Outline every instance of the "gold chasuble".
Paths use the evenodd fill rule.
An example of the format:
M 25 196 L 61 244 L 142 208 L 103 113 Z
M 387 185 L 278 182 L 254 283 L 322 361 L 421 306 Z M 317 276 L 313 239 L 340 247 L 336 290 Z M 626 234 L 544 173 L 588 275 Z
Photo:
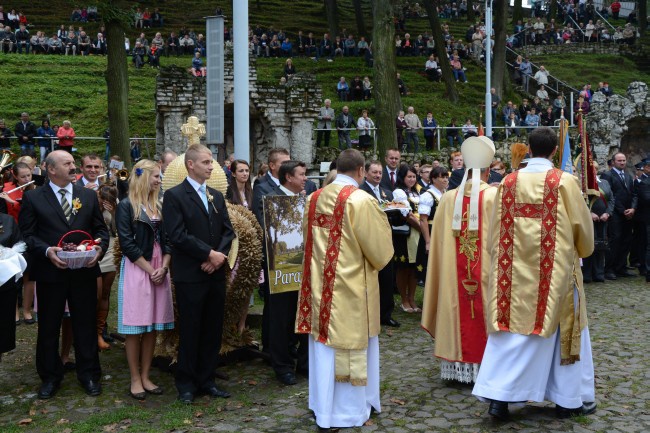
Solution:
M 378 336 L 380 328 L 378 271 L 388 264 L 393 256 L 391 230 L 385 214 L 379 207 L 374 197 L 355 187 L 331 184 L 307 197 L 303 222 L 304 248 L 303 270 L 296 323 L 296 333 L 311 334 L 315 341 L 336 349 L 335 377 L 337 382 L 348 382 L 356 386 L 365 386 L 367 382 L 366 350 L 369 338 Z
M 468 225 L 469 204 L 473 180 L 465 184 L 462 210 L 463 216 L 460 233 L 456 232 L 452 229 L 452 222 L 457 189 L 446 192 L 442 197 L 433 221 L 432 235 L 424 294 L 424 301 L 421 325 L 435 340 L 434 355 L 446 361 L 477 364 L 481 362 L 487 339 L 483 309 L 487 289 L 491 263 L 489 253 L 488 233 L 490 215 L 494 207 L 497 189 L 481 181 L 479 200 L 479 232 L 470 231 Z M 456 378 L 442 374 L 444 379 Z M 468 377 L 467 382 L 473 381 Z
M 488 332 L 502 331 L 526 335 L 539 335 L 548 339 L 559 329 L 561 345 L 561 364 L 569 364 L 579 360 L 581 331 L 587 324 L 586 307 L 579 258 L 589 256 L 593 250 L 593 226 L 586 203 L 582 200 L 576 200 L 581 194 L 579 182 L 574 176 L 556 169 L 552 169 L 545 172 L 515 172 L 507 176 L 499 187 L 490 230 L 491 236 L 490 244 L 493 270 L 490 278 L 486 308 Z M 578 295 L 574 305 L 574 289 Z

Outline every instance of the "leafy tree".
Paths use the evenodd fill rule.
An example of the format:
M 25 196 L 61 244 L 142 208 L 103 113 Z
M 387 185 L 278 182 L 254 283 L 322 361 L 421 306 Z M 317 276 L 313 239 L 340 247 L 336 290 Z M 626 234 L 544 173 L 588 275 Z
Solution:
M 435 44 L 436 53 L 439 60 L 439 65 L 442 71 L 442 80 L 444 81 L 446 88 L 445 97 L 452 102 L 458 102 L 458 94 L 455 85 L 455 81 L 451 67 L 447 60 L 448 56 L 445 47 L 445 43 L 440 20 L 436 8 L 441 4 L 436 0 L 424 0 L 423 3 L 426 9 Z
M 373 22 L 373 55 L 374 77 L 375 81 L 373 95 L 375 101 L 376 123 L 378 128 L 377 141 L 377 148 L 379 155 L 383 156 L 388 148 L 396 146 L 396 132 L 395 117 L 401 108 L 401 101 L 396 82 L 397 73 L 394 40 L 395 31 L 393 21 L 393 6 L 397 4 L 395 0 L 372 0 Z

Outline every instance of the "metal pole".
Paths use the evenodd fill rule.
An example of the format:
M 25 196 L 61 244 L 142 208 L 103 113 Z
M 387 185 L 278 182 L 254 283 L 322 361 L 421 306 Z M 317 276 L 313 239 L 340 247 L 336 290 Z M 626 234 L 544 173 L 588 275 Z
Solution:
M 235 158 L 250 161 L 249 92 L 249 61 L 248 38 L 248 1 L 233 1 L 233 27 L 234 39 L 233 43 L 234 85 L 234 148 Z
M 492 125 L 491 92 L 490 93 L 491 85 L 491 44 L 492 22 L 492 0 L 486 0 L 486 11 L 485 15 L 486 27 L 486 83 L 485 106 L 486 136 L 492 137 Z
M 573 101 L 574 95 L 572 91 L 570 94 L 570 105 L 571 121 L 571 125 L 573 128 L 574 124 L 574 110 L 573 112 L 574 103 Z
M 440 151 L 441 147 L 441 135 L 439 130 L 437 134 L 436 133 L 437 141 L 437 150 Z

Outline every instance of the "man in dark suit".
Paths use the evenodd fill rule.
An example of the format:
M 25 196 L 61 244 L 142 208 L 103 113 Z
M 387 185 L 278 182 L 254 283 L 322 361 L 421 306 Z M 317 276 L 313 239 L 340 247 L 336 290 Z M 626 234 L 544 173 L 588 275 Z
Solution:
M 29 120 L 29 114 L 24 111 L 21 115 L 21 120 L 15 126 L 14 133 L 18 139 L 18 143 L 21 148 L 21 154 L 24 155 L 34 156 L 34 138 L 37 134 L 37 128 L 35 124 Z
M 401 157 L 401 154 L 399 150 L 395 148 L 391 148 L 386 151 L 385 161 L 386 165 L 382 171 L 382 175 L 380 183 L 381 187 L 390 191 L 394 191 L 397 178 L 397 173 Z
M 380 307 L 380 322 L 384 325 L 398 328 L 401 324 L 392 318 L 392 313 L 394 309 L 394 280 L 393 263 L 391 260 L 384 268 L 379 271 Z M 379 161 L 374 160 L 366 163 L 366 180 L 358 187 L 375 197 L 379 201 L 393 201 L 393 196 L 392 191 L 381 186 L 382 172 L 386 172 Z M 400 225 L 403 223 L 397 220 L 395 225 Z M 397 219 L 402 219 L 398 215 Z
M 614 211 L 610 218 L 608 230 L 609 236 L 609 252 L 606 262 L 605 279 L 614 280 L 618 277 L 632 277 L 637 275 L 627 270 L 627 262 L 631 241 L 633 219 L 637 205 L 637 199 L 632 176 L 625 172 L 626 162 L 626 156 L 620 152 L 613 155 L 613 167 L 610 172 L 610 183 L 614 197 L 615 205 Z
M 91 153 L 83 156 L 81 162 L 81 167 L 82 175 L 77 182 L 79 185 L 96 191 L 99 187 L 99 183 L 98 177 L 100 174 L 102 166 L 101 159 L 98 155 Z
M 209 149 L 201 145 L 190 145 L 185 154 L 185 164 L 189 176 L 181 183 L 165 192 L 162 211 L 164 225 L 172 247 L 172 277 L 176 290 L 176 299 L 179 316 L 179 341 L 178 364 L 175 381 L 178 392 L 178 399 L 183 403 L 191 403 L 198 392 L 215 397 L 228 398 L 230 394 L 218 388 L 214 381 L 221 344 L 226 290 L 226 278 L 227 256 L 235 236 L 222 194 L 206 185 L 213 169 L 213 158 Z
M 642 219 L 645 224 L 646 237 L 645 252 L 638 258 L 641 260 L 645 260 L 645 266 L 646 272 L 645 276 L 646 282 L 650 284 L 650 257 L 650 157 L 643 160 L 643 173 L 637 185 L 638 209 Z
M 36 356 L 37 370 L 42 382 L 38 395 L 39 399 L 48 399 L 54 396 L 63 378 L 64 368 L 58 353 L 60 328 L 66 302 L 70 309 L 76 359 L 77 377 L 88 395 L 96 396 L 101 393 L 100 379 L 101 371 L 98 355 L 96 328 L 96 286 L 100 272 L 97 262 L 108 247 L 109 234 L 105 224 L 96 194 L 92 191 L 73 184 L 76 169 L 72 155 L 64 151 L 54 151 L 48 155 L 45 161 L 49 182 L 42 187 L 25 193 L 19 217 L 20 227 L 32 257 L 34 270 L 31 275 L 37 283 L 37 293 L 39 301 L 39 320 Z M 56 254 L 62 249 L 57 246 L 62 236 L 71 231 L 83 231 L 100 241 L 95 258 L 84 268 L 71 270 Z M 65 238 L 67 242 L 79 243 L 86 238 L 76 233 Z
M 267 195 L 279 185 L 279 170 L 282 162 L 290 160 L 289 151 L 283 148 L 270 149 L 268 156 L 268 161 L 269 169 L 266 173 L 253 188 L 253 205 L 252 210 L 258 221 L 260 226 L 264 227 L 263 220 L 263 205 L 262 198 Z M 268 310 L 268 298 L 269 294 L 266 255 L 266 248 L 263 248 L 264 257 L 262 267 L 264 274 L 264 282 L 260 284 L 259 293 L 260 297 L 264 299 L 264 303 L 262 323 L 262 346 L 264 352 L 269 352 L 269 336 L 270 316 Z
M 268 298 L 269 332 L 269 349 L 273 368 L 279 381 L 286 385 L 293 385 L 297 383 L 294 371 L 304 374 L 308 374 L 308 349 L 307 334 L 296 335 L 294 328 L 296 318 L 298 299 L 298 290 L 283 293 L 269 294 Z M 280 182 L 267 196 L 290 196 L 297 195 L 305 190 L 306 176 L 306 166 L 303 162 L 288 160 L 281 164 L 278 175 Z M 291 348 L 296 340 L 299 344 L 297 352 L 297 366 L 292 356 Z

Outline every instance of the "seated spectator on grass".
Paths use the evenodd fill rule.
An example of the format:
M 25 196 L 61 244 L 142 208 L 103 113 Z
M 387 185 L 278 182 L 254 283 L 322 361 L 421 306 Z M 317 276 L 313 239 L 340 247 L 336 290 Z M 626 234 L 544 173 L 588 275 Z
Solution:
M 195 42 L 195 51 L 199 51 L 204 58 L 206 55 L 206 42 L 203 34 L 199 34 Z
M 454 147 L 454 143 L 461 144 L 462 140 L 457 122 L 455 118 L 452 118 L 446 129 L 447 139 L 450 147 Z
M 635 42 L 636 34 L 636 30 L 633 25 L 629 22 L 627 24 L 626 23 L 622 32 L 622 43 L 624 43 L 628 45 L 633 45 Z
M 51 38 L 48 41 L 48 54 L 63 54 L 63 45 L 61 41 L 56 34 L 53 34 Z
M 423 37 L 423 35 L 418 35 L 417 39 L 414 42 L 414 55 L 421 56 L 425 54 L 426 48 L 426 43 Z
M 425 72 L 427 75 L 429 80 L 434 81 L 440 81 L 441 75 L 435 56 L 431 54 L 425 64 Z
M 207 76 L 207 69 L 203 66 L 203 62 L 201 56 L 199 52 L 196 52 L 193 59 L 192 60 L 192 72 L 194 76 L 199 77 L 203 77 Z
M 532 107 L 529 114 L 526 117 L 524 121 L 525 125 L 526 126 L 530 126 L 535 127 L 540 126 L 540 117 L 537 113 L 537 112 L 536 108 Z
M 180 47 L 180 42 L 178 37 L 177 37 L 175 32 L 171 32 L 170 35 L 167 40 L 166 53 L 167 57 L 171 54 L 178 56 L 181 54 Z
M 372 91 L 373 87 L 370 81 L 368 76 L 365 76 L 363 80 L 363 99 L 366 100 L 370 99 L 372 95 Z
M 164 25 L 164 21 L 162 16 L 158 8 L 155 8 L 153 13 L 152 16 L 152 27 L 161 27 Z
M 361 101 L 363 98 L 363 83 L 360 77 L 361 76 L 355 76 L 355 77 L 350 85 L 350 88 L 351 100 L 356 101 Z
M 269 46 L 269 52 L 271 57 L 280 57 L 281 53 L 281 44 L 277 36 L 278 35 L 273 35 L 270 42 L 269 43 L 268 48 Z
M 465 139 L 471 136 L 476 136 L 478 135 L 478 131 L 476 126 L 472 124 L 471 118 L 467 118 L 465 123 L 462 127 L 461 129 L 463 136 Z
M 91 48 L 91 52 L 92 54 L 101 55 L 106 55 L 107 51 L 106 40 L 101 32 L 97 34 L 97 38 L 93 41 Z
M 144 13 L 143 11 L 142 17 L 143 27 L 147 29 L 151 28 L 152 22 L 152 15 L 149 9 L 150 8 L 145 8 Z
M 90 38 L 85 32 L 86 31 L 81 31 L 78 38 L 78 50 L 81 54 L 82 55 L 89 55 L 91 51 L 92 43 L 91 39 Z
M 536 98 L 537 96 L 540 100 L 548 103 L 549 101 L 549 96 L 547 90 L 546 90 L 544 85 L 540 85 L 540 86 L 536 93 Z
M 291 57 L 293 48 L 293 44 L 291 43 L 289 38 L 285 38 L 281 45 L 281 53 L 283 57 Z
M 319 54 L 320 57 L 326 57 L 331 60 L 334 56 L 334 53 L 331 39 L 330 38 L 328 33 L 324 33 L 322 41 L 321 39 Z
M 366 40 L 365 41 L 365 37 L 361 36 L 357 44 L 357 55 L 361 56 L 365 56 L 367 49 L 368 51 L 369 46 Z
M 540 117 L 540 121 L 542 126 L 553 126 L 554 124 L 555 119 L 556 119 L 554 115 L 552 106 L 548 106 L 545 111 Z
M 19 19 L 18 14 L 17 14 L 15 9 L 11 9 L 11 10 L 7 15 L 7 25 L 8 25 L 12 28 L 18 28 L 19 23 Z
M 414 47 L 413 40 L 411 40 L 410 35 L 409 33 L 406 33 L 403 40 L 401 40 L 400 46 L 398 50 L 398 56 L 412 56 L 414 52 Z
M 149 64 L 150 64 L 152 68 L 158 68 L 159 66 L 159 59 L 162 52 L 162 49 L 157 46 L 152 44 L 149 48 L 148 52 Z
M 268 57 L 270 56 L 270 52 L 268 36 L 266 34 L 262 34 L 261 38 L 260 38 L 257 50 L 258 50 L 257 53 L 258 57 L 261 56 Z
M 285 61 L 284 72 L 284 76 L 287 80 L 291 78 L 295 75 L 296 71 L 296 70 L 295 66 L 294 66 L 291 58 L 289 58 Z
M 192 39 L 186 34 L 180 39 L 179 44 L 180 49 L 182 54 L 190 54 L 194 53 L 194 48 L 195 44 L 193 39 Z
M 30 39 L 30 45 L 31 51 L 33 54 L 42 53 L 45 51 L 41 51 L 41 47 L 39 45 L 39 37 L 41 36 L 41 32 L 37 30 L 36 34 L 32 35 Z
M 347 38 L 345 39 L 344 44 L 344 55 L 347 56 L 355 56 L 357 55 L 357 51 L 356 42 L 352 34 L 349 34 Z
M 156 46 L 158 50 L 159 49 L 164 49 L 165 42 L 164 41 L 160 32 L 157 32 L 154 37 L 150 43 L 150 46 Z
M 135 46 L 132 53 L 132 59 L 136 69 L 140 69 L 144 66 L 146 53 L 147 53 L 146 49 L 140 42 L 136 42 Z
M 343 58 L 345 49 L 344 43 L 339 36 L 336 36 L 335 40 L 333 44 L 333 53 L 334 51 L 333 57 L 339 56 Z
M 13 53 L 15 48 L 16 39 L 14 34 L 10 26 L 6 26 L 0 31 L 0 35 L 1 51 L 4 53 Z
M 139 37 L 137 38 L 136 38 L 135 42 L 137 45 L 138 41 L 143 47 L 147 48 L 149 47 L 149 43 L 145 35 L 145 33 L 140 33 Z
M 296 40 L 297 55 L 301 57 L 303 57 L 306 55 L 306 51 L 305 47 L 307 42 L 307 37 L 303 35 L 303 31 L 299 31 Z
M 98 20 L 98 11 L 97 6 L 93 5 L 89 5 L 87 9 L 87 13 L 88 21 L 93 21 L 93 22 Z
M 67 37 L 68 32 L 66 29 L 64 24 L 61 24 L 59 29 L 57 31 L 57 37 L 62 40 L 63 43 Z
M 399 93 L 403 96 L 408 95 L 408 91 L 406 86 L 404 82 L 401 78 L 401 74 L 397 72 L 396 77 L 396 81 Z
M 24 24 L 21 24 L 19 30 L 15 34 L 16 43 L 17 47 L 17 52 L 21 55 L 24 49 L 25 54 L 29 54 L 30 48 L 30 35 L 26 28 Z
M 337 93 L 340 101 L 346 101 L 348 100 L 348 96 L 350 91 L 348 83 L 346 81 L 345 77 L 340 77 L 340 79 L 338 83 L 337 84 Z
M 502 118 L 505 124 L 508 120 L 510 118 L 510 114 L 513 113 L 517 115 L 516 109 L 515 109 L 512 101 L 508 101 L 506 105 L 503 107 L 502 112 Z
M 78 39 L 75 33 L 73 32 L 69 32 L 64 45 L 65 45 L 65 55 L 67 55 L 71 52 L 71 55 L 76 55 L 78 43 Z
M 318 44 L 312 32 L 309 32 L 305 44 L 305 52 L 306 56 L 316 58 L 318 57 Z
M 463 83 L 467 83 L 468 81 L 466 77 L 464 69 L 460 60 L 458 56 L 453 56 L 453 60 L 451 62 L 452 70 L 454 77 L 458 83 L 461 78 Z
M 72 11 L 70 20 L 73 22 L 77 22 L 81 21 L 81 10 L 80 8 L 76 8 Z
M 508 116 L 505 120 L 506 132 L 506 136 L 514 134 L 518 137 L 520 136 L 520 131 L 518 127 L 520 124 L 520 120 L 518 116 L 514 110 L 510 111 Z
M 535 96 L 531 105 L 531 108 L 535 108 L 538 115 L 543 111 L 541 99 L 537 96 Z

